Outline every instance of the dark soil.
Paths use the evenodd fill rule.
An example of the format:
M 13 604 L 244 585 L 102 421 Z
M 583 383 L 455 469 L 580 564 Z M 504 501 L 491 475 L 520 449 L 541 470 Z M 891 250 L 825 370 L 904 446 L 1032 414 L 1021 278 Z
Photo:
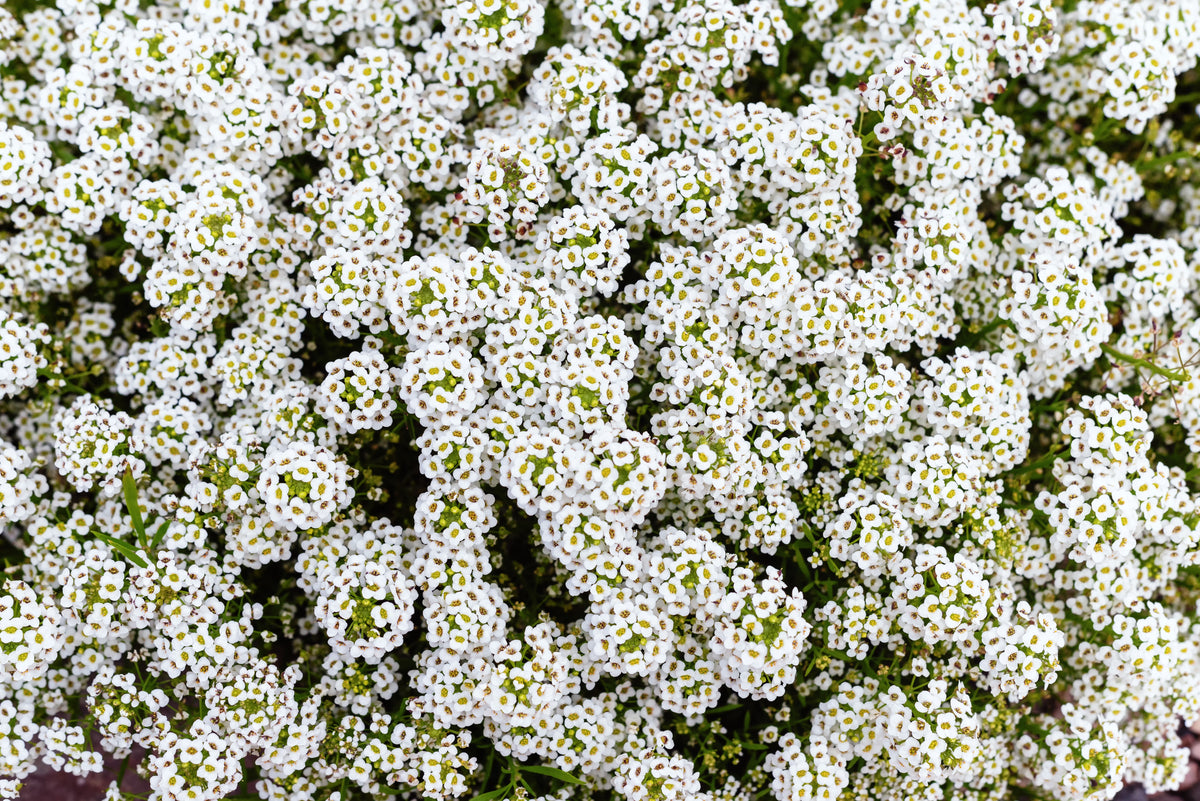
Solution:
M 24 780 L 18 801 L 102 801 L 109 786 L 117 778 L 121 762 L 110 758 L 106 761 L 104 770 L 85 777 L 79 777 L 51 770 L 42 766 Z M 145 796 L 150 792 L 150 784 L 137 775 L 133 766 L 145 755 L 139 748 L 131 756 L 121 784 L 121 790 Z

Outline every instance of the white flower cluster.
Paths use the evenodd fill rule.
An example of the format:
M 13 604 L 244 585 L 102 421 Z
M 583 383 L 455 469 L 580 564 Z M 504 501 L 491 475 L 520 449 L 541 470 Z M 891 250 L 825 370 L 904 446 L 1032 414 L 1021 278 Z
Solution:
M 16 317 L 0 313 L 4 322 L 0 326 L 0 398 L 15 396 L 35 386 L 39 380 L 39 372 L 47 368 L 49 363 L 42 349 L 51 344 L 48 328 L 43 322 L 29 326 Z
M 405 634 L 412 630 L 416 588 L 401 566 L 402 553 L 401 531 L 377 520 L 369 532 L 356 532 L 346 522 L 332 526 L 327 534 L 306 539 L 297 563 L 300 585 L 315 598 L 314 615 L 326 632 L 333 652 L 341 656 L 376 663 L 401 643 Z
M 317 411 L 326 421 L 351 433 L 366 429 L 388 428 L 392 423 L 392 414 L 399 406 L 393 395 L 396 369 L 389 366 L 378 350 L 367 349 L 327 364 L 328 375 L 320 387 Z
M 155 801 L 253 796 L 266 800 L 610 798 L 632 801 L 1108 799 L 1126 782 L 1164 791 L 1184 781 L 1187 756 L 1171 744 L 1176 718 L 1200 719 L 1200 115 L 1200 9 L 1184 1 L 898 0 L 451 0 L 63 0 L 0 8 L 0 799 L 15 799 L 35 766 L 82 775 L 131 754 Z
M 32 587 L 20 580 L 5 580 L 0 602 L 0 668 L 6 681 L 27 681 L 38 678 L 48 670 L 53 659 L 60 647 L 62 638 L 61 613 L 57 606 L 40 602 Z
M 354 494 L 349 485 L 350 471 L 328 450 L 301 440 L 280 448 L 268 451 L 263 455 L 255 488 L 265 504 L 271 522 L 283 528 L 305 530 L 314 529 L 332 522 L 336 514 L 349 503 Z

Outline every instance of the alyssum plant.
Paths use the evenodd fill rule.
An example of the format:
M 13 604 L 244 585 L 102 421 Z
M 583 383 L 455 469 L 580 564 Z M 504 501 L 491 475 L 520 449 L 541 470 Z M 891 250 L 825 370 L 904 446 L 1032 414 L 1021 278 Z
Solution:
M 131 799 L 120 778 L 134 770 L 149 781 L 151 801 L 408 799 L 697 801 L 1106 800 L 1131 781 L 1153 792 L 1181 784 L 1189 761 L 1173 732 L 1200 712 L 1200 7 L 1194 0 L 577 0 L 10 0 L 0 11 L 0 794 L 12 800 L 37 766 L 77 774 L 118 769 L 106 799 Z

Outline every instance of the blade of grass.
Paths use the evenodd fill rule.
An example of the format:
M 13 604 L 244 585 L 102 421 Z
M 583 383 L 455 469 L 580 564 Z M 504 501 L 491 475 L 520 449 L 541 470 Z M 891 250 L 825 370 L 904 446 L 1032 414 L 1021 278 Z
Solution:
M 137 535 L 138 541 L 145 551 L 150 551 L 149 544 L 146 538 L 145 524 L 141 514 L 140 507 L 138 503 L 136 482 L 130 469 L 126 468 L 122 480 L 125 502 L 131 518 L 133 527 Z
M 547 766 L 527 765 L 520 765 L 520 771 L 525 772 L 532 773 L 551 777 L 570 784 L 581 785 L 586 783 L 574 776 L 559 769 Z
M 170 522 L 169 520 L 163 522 L 159 527 L 151 540 L 151 548 L 149 549 L 152 554 L 157 553 L 158 550 L 169 528 Z
M 130 561 L 139 567 L 146 568 L 148 564 L 133 546 L 116 538 L 102 532 L 93 530 L 93 533 L 96 537 L 123 555 Z

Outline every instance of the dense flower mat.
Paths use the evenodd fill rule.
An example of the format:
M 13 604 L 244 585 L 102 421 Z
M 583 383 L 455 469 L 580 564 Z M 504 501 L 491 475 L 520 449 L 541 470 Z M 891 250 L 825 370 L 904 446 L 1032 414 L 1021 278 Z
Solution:
M 0 13 L 0 797 L 13 799 L 36 766 L 84 775 L 125 757 L 160 799 L 626 799 L 630 801 L 962 801 L 1110 799 L 1127 783 L 1155 793 L 1184 783 L 1190 759 L 1175 726 L 1200 718 L 1200 2 L 1196 0 L 747 0 L 166 0 L 8 0 Z

